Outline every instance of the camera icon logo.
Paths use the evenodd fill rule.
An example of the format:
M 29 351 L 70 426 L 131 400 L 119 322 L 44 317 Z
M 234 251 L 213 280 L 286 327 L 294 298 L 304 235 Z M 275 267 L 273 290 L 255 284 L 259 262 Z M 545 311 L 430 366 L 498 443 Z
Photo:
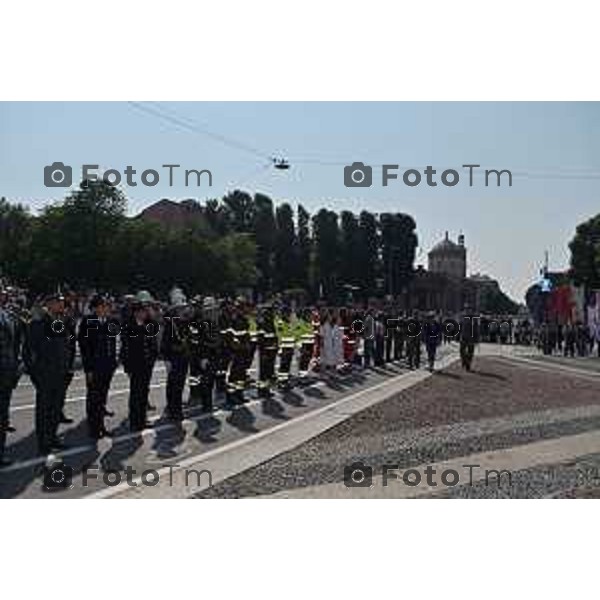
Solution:
M 372 184 L 372 167 L 368 166 L 361 162 L 353 162 L 351 165 L 344 167 L 344 185 L 347 187 L 370 187 Z
M 373 471 L 372 467 L 368 466 L 361 462 L 356 462 L 344 468 L 344 485 L 347 487 L 372 487 L 372 482 Z
M 63 463 L 56 462 L 51 465 L 44 468 L 44 476 L 43 485 L 46 490 L 51 490 L 68 489 L 72 487 L 73 469 Z
M 72 168 L 69 166 L 61 162 L 55 162 L 50 165 L 44 167 L 44 185 L 47 187 L 69 187 L 72 183 Z

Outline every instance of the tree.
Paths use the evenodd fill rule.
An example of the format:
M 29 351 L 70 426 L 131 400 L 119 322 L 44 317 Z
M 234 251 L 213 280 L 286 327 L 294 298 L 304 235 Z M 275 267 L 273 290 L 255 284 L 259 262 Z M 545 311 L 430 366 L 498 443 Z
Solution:
M 380 273 L 378 226 L 377 220 L 374 214 L 367 211 L 361 211 L 359 218 L 359 240 L 356 265 L 356 276 L 357 284 L 361 287 L 365 298 L 375 293 L 376 289 L 376 280 Z
M 84 181 L 78 190 L 69 195 L 63 203 L 50 206 L 44 210 L 34 228 L 30 250 L 34 271 L 40 279 L 37 283 L 53 281 L 51 288 L 66 283 L 74 287 L 108 287 L 112 279 L 111 271 L 114 266 L 109 260 L 109 250 L 114 236 L 119 230 L 125 219 L 126 200 L 120 190 L 101 181 Z
M 297 243 L 292 209 L 289 204 L 284 203 L 277 207 L 275 215 L 276 227 L 276 238 L 274 258 L 275 266 L 275 280 L 277 289 L 281 291 L 289 288 L 293 286 L 297 283 L 294 279 L 294 272 L 296 267 Z
M 516 314 L 519 309 L 519 305 L 498 288 L 494 288 L 490 289 L 485 289 L 482 294 L 480 308 L 481 312 L 501 315 Z
M 218 247 L 220 260 L 223 260 L 223 271 L 224 277 L 221 278 L 221 284 L 217 291 L 234 292 L 239 288 L 251 287 L 255 285 L 257 279 L 256 262 L 256 246 L 251 235 L 245 234 L 232 234 L 219 241 Z
M 297 263 L 297 277 L 298 285 L 306 290 L 311 288 L 310 274 L 311 268 L 311 254 L 312 246 L 310 232 L 310 215 L 306 209 L 300 204 L 297 209 L 297 238 L 298 242 Z
M 360 242 L 360 231 L 357 218 L 352 212 L 346 211 L 342 211 L 340 218 L 341 223 L 340 230 L 340 275 L 344 284 L 360 285 L 362 282 L 359 274 L 356 269 L 361 253 Z
M 313 224 L 315 255 L 315 272 L 316 282 L 327 300 L 334 301 L 337 292 L 340 245 L 338 222 L 338 217 L 335 212 L 322 208 L 313 218 Z
M 223 199 L 223 208 L 228 226 L 228 230 L 237 233 L 252 233 L 255 206 L 252 198 L 248 193 L 236 190 L 226 195 Z
M 32 230 L 33 221 L 27 209 L 21 204 L 12 205 L 3 196 L 0 200 L 0 275 L 6 276 L 15 281 L 23 281 L 27 278 L 28 263 L 27 256 Z
M 272 289 L 274 273 L 274 255 L 277 231 L 273 209 L 273 204 L 270 198 L 261 194 L 256 194 L 254 198 L 255 207 L 253 217 L 254 221 L 253 228 L 256 247 L 257 288 L 260 293 L 267 293 Z
M 383 273 L 386 284 L 385 288 L 389 294 L 395 295 L 400 293 L 401 289 L 408 284 L 412 275 L 414 262 L 418 240 L 415 232 L 416 224 L 413 218 L 403 213 L 383 213 L 380 217 L 381 243 Z
M 589 288 L 595 289 L 600 289 L 600 214 L 577 226 L 575 235 L 569 246 L 571 253 L 571 269 L 574 281 L 578 285 L 584 284 Z
M 218 236 L 226 235 L 229 231 L 229 226 L 227 210 L 223 204 L 217 199 L 210 199 L 205 204 L 203 210 L 206 221 L 212 232 Z

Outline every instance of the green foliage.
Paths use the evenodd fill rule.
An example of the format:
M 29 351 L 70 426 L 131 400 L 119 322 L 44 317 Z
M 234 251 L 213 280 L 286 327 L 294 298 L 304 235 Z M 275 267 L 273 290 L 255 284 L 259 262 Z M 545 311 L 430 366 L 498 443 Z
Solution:
M 484 290 L 482 294 L 480 308 L 482 312 L 500 315 L 516 314 L 520 306 L 498 288 Z
M 289 204 L 284 203 L 277 207 L 275 219 L 276 225 L 276 232 L 274 253 L 275 271 L 275 279 L 276 289 L 281 290 L 292 286 L 296 283 L 297 267 L 297 241 L 293 216 L 293 212 Z
M 28 265 L 26 256 L 32 233 L 33 221 L 26 208 L 19 204 L 13 205 L 7 202 L 5 198 L 0 198 L 0 275 L 6 276 L 15 281 L 21 281 L 26 278 Z
M 332 302 L 336 293 L 339 268 L 342 263 L 340 255 L 341 247 L 337 213 L 323 208 L 313 217 L 313 229 L 315 253 L 315 272 L 317 287 L 321 290 L 324 297 Z
M 416 224 L 413 218 L 403 213 L 384 213 L 380 215 L 381 243 L 383 266 L 384 272 L 387 278 L 387 292 L 391 294 L 398 294 L 411 278 L 417 245 Z
M 600 289 L 600 214 L 577 226 L 575 235 L 569 246 L 571 253 L 571 269 L 574 281 L 578 285 L 584 284 L 590 288 Z
M 295 212 L 287 202 L 276 206 L 270 198 L 262 194 L 250 195 L 237 189 L 220 200 L 212 199 L 202 204 L 192 199 L 183 201 L 177 218 L 164 223 L 142 215 L 126 217 L 126 199 L 120 190 L 101 181 L 85 182 L 61 202 L 45 207 L 38 216 L 31 216 L 23 206 L 0 199 L 0 267 L 2 274 L 37 291 L 54 290 L 58 286 L 86 289 L 92 288 L 125 292 L 145 288 L 164 295 L 174 284 L 182 286 L 188 294 L 205 293 L 232 293 L 241 288 L 253 288 L 264 296 L 292 289 L 297 295 L 315 299 L 322 289 L 325 298 L 335 301 L 344 285 L 350 284 L 360 290 L 356 295 L 366 297 L 376 291 L 375 278 L 391 274 L 396 289 L 411 277 L 416 244 L 415 223 L 411 216 L 399 214 L 376 215 L 363 210 L 358 216 L 346 210 L 340 213 L 323 208 L 312 217 L 301 204 Z
M 276 226 L 273 208 L 273 203 L 270 198 L 261 194 L 256 194 L 254 198 L 255 208 L 253 215 L 253 227 L 256 249 L 257 288 L 260 293 L 267 293 L 272 289 L 274 273 L 274 253 L 276 241 Z

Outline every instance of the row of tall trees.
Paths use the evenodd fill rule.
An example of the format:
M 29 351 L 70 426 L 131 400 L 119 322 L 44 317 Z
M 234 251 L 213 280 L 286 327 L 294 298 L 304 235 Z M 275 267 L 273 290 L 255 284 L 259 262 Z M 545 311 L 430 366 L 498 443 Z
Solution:
M 336 212 L 324 207 L 311 216 L 301 204 L 295 210 L 287 203 L 276 204 L 266 195 L 235 191 L 220 199 L 194 204 L 190 219 L 175 226 L 138 217 L 126 217 L 126 199 L 121 191 L 100 181 L 84 184 L 61 202 L 46 207 L 35 217 L 24 207 L 0 198 L 0 266 L 3 275 L 32 289 L 41 291 L 61 285 L 119 290 L 133 290 L 144 287 L 163 292 L 176 283 L 195 293 L 225 293 L 243 287 L 252 287 L 262 295 L 293 289 L 302 290 L 312 297 L 322 295 L 331 299 L 345 286 L 353 286 L 359 295 L 366 296 L 378 293 L 399 293 L 411 277 L 417 243 L 414 219 L 402 213 Z
M 286 202 L 277 205 L 267 196 L 259 194 L 253 196 L 241 191 L 236 191 L 224 197 L 222 201 L 210 201 L 204 209 L 211 227 L 223 234 L 247 234 L 253 237 L 256 245 L 256 288 L 261 294 L 292 289 L 306 290 L 312 295 L 322 295 L 331 299 L 345 286 L 352 286 L 361 295 L 366 296 L 382 292 L 396 294 L 408 283 L 412 274 L 417 244 L 416 225 L 412 217 L 402 213 L 385 213 L 378 215 L 364 210 L 357 215 L 349 211 L 336 212 L 324 207 L 311 216 L 304 206 L 298 205 L 296 211 Z

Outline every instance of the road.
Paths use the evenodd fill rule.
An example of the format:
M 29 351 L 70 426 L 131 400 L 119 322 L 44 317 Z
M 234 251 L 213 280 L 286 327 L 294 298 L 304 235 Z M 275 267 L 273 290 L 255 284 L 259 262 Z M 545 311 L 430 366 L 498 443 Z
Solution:
M 599 358 L 569 359 L 542 356 L 528 348 L 483 345 L 478 349 L 473 373 L 464 373 L 458 364 L 455 343 L 443 348 L 441 368 L 432 375 L 423 369 L 410 372 L 400 363 L 338 377 L 316 378 L 307 386 L 263 400 L 251 396 L 248 403 L 232 412 L 220 409 L 211 415 L 201 415 L 189 406 L 181 428 L 163 418 L 166 373 L 162 364 L 155 369 L 150 400 L 157 406 L 153 427 L 133 436 L 127 429 L 128 380 L 122 372 L 115 374 L 108 406 L 117 414 L 107 421 L 113 436 L 94 443 L 88 438 L 85 423 L 85 383 L 80 373 L 74 380 L 68 393 L 67 412 L 76 422 L 63 430 L 67 448 L 58 458 L 74 471 L 71 488 L 49 491 L 43 485 L 44 459 L 36 456 L 33 426 L 33 388 L 24 379 L 14 394 L 10 415 L 18 433 L 9 436 L 9 450 L 17 464 L 0 472 L 0 498 L 160 497 L 381 498 L 600 497 L 600 362 Z M 349 466 L 357 462 L 373 470 L 369 487 L 348 487 L 343 480 Z M 183 472 L 190 468 L 194 474 L 210 470 L 211 480 L 190 481 Z M 160 473 L 160 481 L 155 487 L 140 479 L 143 472 Z M 442 474 L 453 477 L 454 471 L 460 475 L 457 483 L 439 480 Z M 405 482 L 404 473 L 421 478 L 417 486 Z M 97 479 L 83 480 L 85 470 Z M 426 469 L 436 471 L 430 482 Z M 135 472 L 128 481 L 125 469 Z
M 103 479 L 103 471 L 118 471 L 124 479 L 127 466 L 135 471 L 137 479 L 146 470 L 166 470 L 171 466 L 240 441 L 344 398 L 407 372 L 402 365 L 390 365 L 384 369 L 374 369 L 336 378 L 314 379 L 306 386 L 286 393 L 278 392 L 270 399 L 259 399 L 248 393 L 249 402 L 233 411 L 218 410 L 210 415 L 201 415 L 195 407 L 186 407 L 186 419 L 180 428 L 164 418 L 166 370 L 161 362 L 155 369 L 151 385 L 151 403 L 157 407 L 156 412 L 148 415 L 154 426 L 138 434 L 129 434 L 127 420 L 128 377 L 120 370 L 116 373 L 111 386 L 108 408 L 116 414 L 106 422 L 112 437 L 95 442 L 88 437 L 85 419 L 85 381 L 82 373 L 77 373 L 69 389 L 65 411 L 75 422 L 60 428 L 67 448 L 55 457 L 74 471 L 71 488 L 48 491 L 43 484 L 44 466 L 53 462 L 37 455 L 33 426 L 34 410 L 34 388 L 25 377 L 13 394 L 10 411 L 11 421 L 18 431 L 8 437 L 7 452 L 17 462 L 0 471 L 0 498 L 77 498 L 95 494 L 111 495 L 112 490 Z M 99 475 L 97 480 L 89 479 L 83 486 L 83 470 Z M 217 400 L 217 407 L 222 404 L 223 398 Z

